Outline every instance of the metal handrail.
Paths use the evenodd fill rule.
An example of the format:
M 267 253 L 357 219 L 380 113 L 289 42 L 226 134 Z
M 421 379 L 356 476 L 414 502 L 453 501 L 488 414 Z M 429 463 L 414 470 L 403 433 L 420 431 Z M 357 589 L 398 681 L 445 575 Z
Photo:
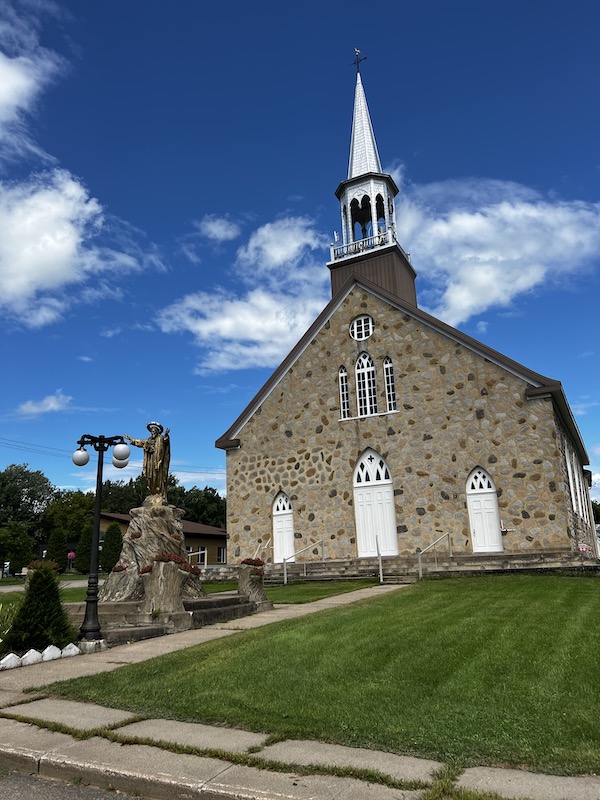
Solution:
M 202 549 L 204 550 L 199 550 L 194 552 L 190 552 L 187 554 L 189 563 L 191 564 L 191 560 L 192 556 L 199 556 L 198 562 L 200 566 L 200 556 L 203 556 L 202 561 L 202 567 L 205 568 L 207 567 L 207 557 L 208 553 L 207 548 Z
M 433 548 L 446 537 L 448 540 L 448 550 L 449 558 L 452 558 L 452 544 L 450 531 L 445 532 L 439 538 L 423 549 L 417 548 L 418 566 L 418 576 L 420 581 L 423 577 L 422 564 L 422 555 L 432 548 Z M 435 564 L 437 569 L 437 552 L 435 552 Z
M 267 549 L 271 541 L 271 537 L 270 537 L 265 544 L 260 543 L 257 548 L 254 554 L 253 558 L 255 559 L 258 557 L 258 553 L 263 550 Z
M 295 551 L 294 555 L 284 558 L 282 561 L 284 569 L 284 585 L 287 585 L 287 561 L 295 560 L 296 556 L 318 545 L 321 545 L 322 557 L 322 562 L 326 561 L 325 560 L 324 555 L 324 544 L 324 538 L 303 548 L 299 551 Z M 306 562 L 304 562 L 304 576 L 306 577 Z
M 379 546 L 379 539 L 378 535 L 375 535 L 375 539 L 377 556 L 379 569 L 379 580 L 380 584 L 384 584 L 383 569 L 382 558 Z

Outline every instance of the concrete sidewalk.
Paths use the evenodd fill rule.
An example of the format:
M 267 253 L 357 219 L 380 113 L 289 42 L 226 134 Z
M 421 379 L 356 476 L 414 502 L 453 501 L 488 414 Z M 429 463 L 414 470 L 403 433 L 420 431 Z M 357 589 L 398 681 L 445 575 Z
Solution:
M 74 578 L 60 581 L 60 588 L 77 588 L 86 587 L 88 584 L 88 579 L 84 577 L 79 578 L 75 576 Z M 21 580 L 23 582 L 16 584 L 0 585 L 0 601 L 1 599 L 1 595 L 5 593 L 20 592 L 24 592 L 25 586 L 25 580 Z M 104 582 L 105 578 L 101 578 L 99 582 L 100 587 Z
M 156 719 L 142 719 L 131 713 L 89 704 L 22 693 L 25 688 L 115 669 L 245 630 L 307 615 L 405 588 L 401 586 L 381 586 L 362 590 L 303 605 L 276 606 L 272 611 L 214 626 L 113 648 L 108 651 L 1 672 L 0 680 L 0 765 L 66 781 L 77 781 L 152 798 L 184 798 L 264 800 L 364 800 L 415 800 L 425 797 L 443 764 L 434 761 L 311 741 L 286 741 L 269 744 L 267 735 L 223 727 Z M 495 792 L 502 797 L 538 800 L 600 800 L 600 777 L 569 778 L 534 774 L 523 771 L 479 767 L 463 771 L 455 786 L 480 792 Z M 373 772 L 385 777 L 388 785 L 373 782 Z

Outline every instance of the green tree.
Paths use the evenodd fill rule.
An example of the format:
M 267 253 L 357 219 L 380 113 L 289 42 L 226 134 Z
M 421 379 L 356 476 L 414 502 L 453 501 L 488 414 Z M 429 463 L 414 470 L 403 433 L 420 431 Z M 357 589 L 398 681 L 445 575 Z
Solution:
M 31 471 L 26 464 L 12 464 L 0 472 L 0 527 L 4 527 L 7 523 L 18 522 L 25 524 L 29 535 L 33 537 L 35 543 L 40 544 L 44 538 L 44 534 L 41 522 L 44 511 L 53 499 L 55 488 L 41 471 Z
M 600 502 L 599 502 L 595 500 L 591 500 L 592 504 L 594 519 L 595 524 L 600 524 Z
M 171 504 L 177 507 L 183 507 L 185 502 L 186 490 L 184 486 L 180 485 L 178 479 L 170 472 L 167 479 L 167 501 Z
M 92 542 L 93 525 L 90 523 L 82 530 L 76 550 L 76 556 L 73 563 L 76 570 L 87 575 L 89 573 L 90 565 Z
M 100 563 L 101 567 L 104 572 L 110 572 L 119 559 L 123 541 L 120 527 L 118 523 L 114 522 L 107 527 L 104 537 L 102 550 L 100 554 Z
M 58 580 L 51 567 L 44 565 L 34 571 L 29 579 L 23 602 L 2 644 L 3 649 L 22 653 L 31 648 L 42 650 L 50 644 L 62 648 L 75 639 L 75 634 L 61 601 Z
M 226 503 L 225 498 L 221 497 L 216 489 L 207 486 L 202 490 L 194 487 L 186 492 L 182 507 L 185 513 L 185 519 L 191 521 L 222 528 L 225 527 L 226 513 Z
M 61 527 L 55 527 L 50 535 L 47 546 L 47 551 L 46 555 L 48 559 L 58 564 L 60 572 L 65 572 L 68 563 L 67 554 L 67 537 Z
M 10 572 L 14 574 L 21 571 L 22 568 L 30 563 L 33 557 L 33 543 L 25 522 L 10 522 L 0 529 L 0 564 L 3 568 L 4 562 L 10 562 Z
M 140 507 L 148 493 L 147 488 L 147 482 L 145 476 L 141 475 L 134 479 L 130 479 L 127 483 L 121 480 L 117 481 L 112 481 L 108 480 L 103 483 L 102 500 L 102 510 L 111 513 L 127 513 L 133 508 Z
M 54 498 L 45 510 L 43 517 L 43 526 L 45 534 L 45 541 L 49 542 L 53 532 L 58 529 L 63 533 L 66 542 L 77 543 L 82 531 L 92 521 L 95 497 L 93 493 L 85 493 L 80 490 L 75 491 L 69 490 L 57 491 Z

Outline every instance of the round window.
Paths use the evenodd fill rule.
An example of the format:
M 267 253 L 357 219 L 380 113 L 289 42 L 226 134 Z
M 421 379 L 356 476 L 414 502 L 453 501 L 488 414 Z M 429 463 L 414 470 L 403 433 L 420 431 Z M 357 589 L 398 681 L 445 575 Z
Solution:
M 370 337 L 374 330 L 374 321 L 372 317 L 368 315 L 361 315 L 353 320 L 350 325 L 349 331 L 351 338 L 357 341 L 363 341 Z

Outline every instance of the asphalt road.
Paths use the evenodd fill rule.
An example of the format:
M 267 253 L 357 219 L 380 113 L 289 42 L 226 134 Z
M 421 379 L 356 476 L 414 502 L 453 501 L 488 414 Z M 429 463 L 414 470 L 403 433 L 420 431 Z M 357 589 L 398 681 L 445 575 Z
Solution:
M 115 791 L 106 791 L 92 787 L 67 784 L 57 781 L 41 779 L 31 775 L 23 775 L 10 772 L 4 774 L 0 772 L 0 796 L 5 800 L 113 800 L 117 797 L 127 797 Z M 139 800 L 143 800 L 142 796 L 136 795 Z

